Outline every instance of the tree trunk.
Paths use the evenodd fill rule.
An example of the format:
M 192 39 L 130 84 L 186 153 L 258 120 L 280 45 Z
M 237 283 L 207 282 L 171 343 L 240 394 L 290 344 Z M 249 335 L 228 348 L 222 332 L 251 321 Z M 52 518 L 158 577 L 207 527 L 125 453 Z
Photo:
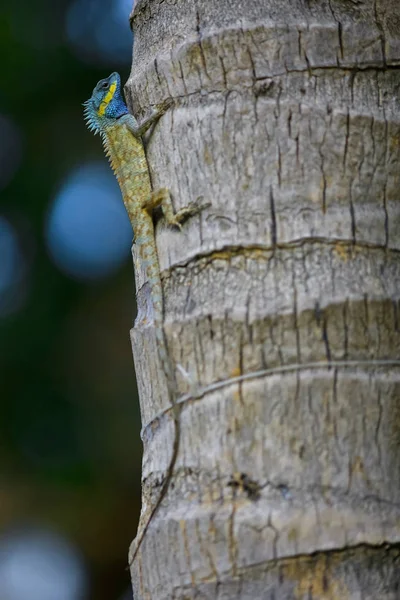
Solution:
M 171 96 L 176 105 L 160 120 L 148 149 L 154 187 L 170 187 L 176 210 L 199 198 L 213 205 L 176 232 L 157 226 L 157 240 L 165 297 L 165 331 L 181 394 L 181 445 L 172 484 L 131 568 L 135 600 L 185 598 L 380 600 L 400 599 L 400 8 L 396 0 L 138 0 L 131 19 L 135 37 L 132 74 L 126 89 L 133 112 L 142 117 L 149 107 Z M 152 315 L 142 275 L 136 278 L 141 325 L 131 330 L 141 402 L 144 448 L 142 529 L 158 496 L 172 451 L 174 428 L 151 326 L 143 327 L 143 314 Z

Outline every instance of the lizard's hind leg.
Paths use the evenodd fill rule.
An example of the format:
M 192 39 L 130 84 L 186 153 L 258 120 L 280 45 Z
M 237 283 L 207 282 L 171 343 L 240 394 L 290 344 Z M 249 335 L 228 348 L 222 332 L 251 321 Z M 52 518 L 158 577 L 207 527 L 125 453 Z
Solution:
M 201 206 L 195 202 L 189 204 L 188 206 L 184 207 L 175 213 L 173 207 L 169 190 L 166 188 L 161 188 L 152 192 L 148 200 L 142 204 L 142 208 L 150 212 L 155 208 L 161 206 L 165 219 L 169 225 L 176 226 L 181 229 L 181 223 L 186 219 L 198 213 L 205 208 L 209 206 L 209 204 Z

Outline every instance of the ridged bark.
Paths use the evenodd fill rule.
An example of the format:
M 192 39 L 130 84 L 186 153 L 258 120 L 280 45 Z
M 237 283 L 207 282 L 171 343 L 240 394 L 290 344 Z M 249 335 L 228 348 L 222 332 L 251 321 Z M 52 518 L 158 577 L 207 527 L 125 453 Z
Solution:
M 392 0 L 139 0 L 131 17 L 135 38 L 132 73 L 126 89 L 135 115 L 143 116 L 148 108 L 172 96 L 176 104 L 159 122 L 148 150 L 154 187 L 170 187 L 176 210 L 198 198 L 213 205 L 176 232 L 158 226 L 157 237 L 166 303 L 165 330 L 182 397 L 182 440 L 172 485 L 131 569 L 135 600 L 198 599 L 297 600 L 394 600 L 400 598 L 400 5 Z M 137 282 L 141 326 L 131 331 L 141 402 L 144 447 L 142 528 L 156 499 L 172 453 L 174 426 L 155 349 L 147 287 L 140 273 Z M 142 326 L 147 310 L 149 327 Z M 188 373 L 196 396 L 182 370 Z

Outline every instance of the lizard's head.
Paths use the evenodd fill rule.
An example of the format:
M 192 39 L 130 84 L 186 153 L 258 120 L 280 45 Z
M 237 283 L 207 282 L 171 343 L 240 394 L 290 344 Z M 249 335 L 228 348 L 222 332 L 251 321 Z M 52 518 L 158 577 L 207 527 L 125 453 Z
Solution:
M 123 115 L 129 113 L 121 93 L 121 83 L 119 74 L 114 72 L 107 78 L 99 81 L 93 91 L 91 98 L 84 103 L 85 108 L 84 113 L 89 128 L 97 133 Z

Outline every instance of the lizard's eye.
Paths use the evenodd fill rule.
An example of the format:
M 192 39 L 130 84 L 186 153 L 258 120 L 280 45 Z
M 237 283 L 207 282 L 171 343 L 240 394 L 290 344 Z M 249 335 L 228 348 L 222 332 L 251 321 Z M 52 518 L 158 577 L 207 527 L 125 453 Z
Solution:
M 100 88 L 106 90 L 104 89 L 108 89 L 109 85 L 110 84 L 106 81 L 103 81 L 100 86 Z

